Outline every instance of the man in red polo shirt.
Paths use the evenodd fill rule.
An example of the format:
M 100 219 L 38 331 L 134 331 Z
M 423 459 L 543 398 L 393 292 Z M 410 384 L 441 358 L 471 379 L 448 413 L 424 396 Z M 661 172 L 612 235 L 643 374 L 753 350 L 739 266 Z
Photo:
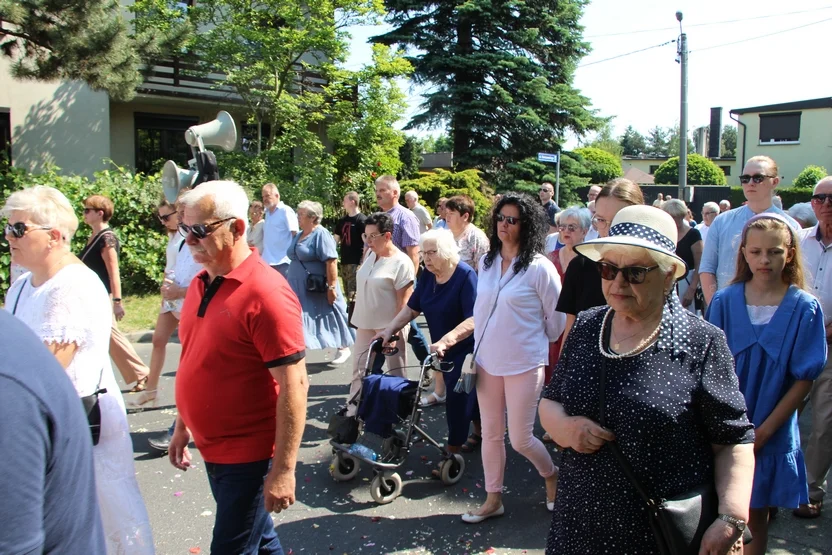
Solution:
M 206 462 L 206 469 L 217 508 L 211 548 L 212 555 L 284 554 L 269 512 L 279 512 L 295 502 L 295 463 L 305 423 L 308 386 L 300 303 L 285 279 L 266 264 L 246 242 L 247 194 L 237 183 L 217 181 L 205 183 L 182 196 L 183 220 L 179 227 L 195 260 L 206 268 L 190 284 L 181 313 L 180 334 L 182 353 L 176 381 L 176 403 L 179 414 L 168 453 L 173 466 L 186 471 L 190 464 L 188 445 L 192 437 Z

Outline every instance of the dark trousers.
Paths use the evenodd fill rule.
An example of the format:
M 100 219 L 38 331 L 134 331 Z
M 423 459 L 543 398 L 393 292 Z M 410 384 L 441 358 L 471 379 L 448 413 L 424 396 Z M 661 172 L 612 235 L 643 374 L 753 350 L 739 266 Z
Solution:
M 453 363 L 453 369 L 449 372 L 442 373 L 446 386 L 446 398 L 445 409 L 448 428 L 448 446 L 458 447 L 465 443 L 468 436 L 471 420 L 471 395 L 464 393 L 456 393 L 454 389 L 460 377 L 464 360 L 467 353 L 461 353 L 452 360 L 447 361 Z
M 411 346 L 415 356 L 417 357 L 418 364 L 421 365 L 428 356 L 429 354 L 428 350 L 429 346 L 425 337 L 414 319 L 414 320 L 410 322 L 410 332 L 407 341 Z
M 270 468 L 271 459 L 251 463 L 227 464 L 205 463 L 211 489 L 217 508 L 211 548 L 211 555 L 284 555 L 270 514 L 266 512 L 264 504 L 264 479 Z

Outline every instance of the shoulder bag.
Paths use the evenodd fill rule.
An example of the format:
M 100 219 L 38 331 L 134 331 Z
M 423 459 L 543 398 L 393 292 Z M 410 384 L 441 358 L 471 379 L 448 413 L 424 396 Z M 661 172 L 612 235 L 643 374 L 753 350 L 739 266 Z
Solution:
M 104 368 L 102 367 L 100 374 L 98 383 L 94 391 L 91 395 L 80 397 L 84 411 L 87 417 L 93 445 L 99 444 L 101 424 L 101 414 L 98 396 L 107 392 L 107 388 L 101 389 Z M 22 293 L 28 282 L 28 280 L 23 283 L 16 298 L 12 313 L 15 316 Z
M 297 254 L 297 245 L 299 241 L 295 241 L 293 249 L 296 258 L 303 268 L 306 274 L 305 288 L 308 292 L 317 293 L 326 293 L 328 290 L 328 286 L 325 275 L 310 273 L 303 262 Z
M 115 234 L 110 228 L 106 228 L 97 234 L 89 244 L 85 246 L 79 259 L 83 262 L 88 254 L 91 252 L 93 246 L 99 242 L 107 233 Z M 181 251 L 181 245 L 180 248 Z

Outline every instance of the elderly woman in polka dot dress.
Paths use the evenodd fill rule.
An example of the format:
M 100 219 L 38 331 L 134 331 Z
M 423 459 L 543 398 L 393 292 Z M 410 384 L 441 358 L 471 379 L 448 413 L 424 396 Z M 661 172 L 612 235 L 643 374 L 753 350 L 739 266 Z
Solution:
M 705 553 L 729 553 L 741 550 L 741 530 L 747 520 L 754 468 L 753 432 L 723 332 L 683 309 L 672 288 L 676 278 L 686 272 L 685 263 L 675 255 L 676 227 L 671 217 L 655 207 L 633 206 L 622 209 L 613 220 L 609 236 L 577 245 L 574 249 L 599 265 L 606 305 L 580 313 L 565 345 L 551 383 L 545 388 L 539 411 L 543 427 L 564 450 L 552 523 L 547 543 L 547 554 L 626 553 L 659 553 L 650 528 L 644 504 L 607 444 L 614 440 L 652 499 L 672 498 L 713 480 L 719 497 L 719 517 L 707 527 L 701 546 Z M 604 421 L 599 423 L 601 367 L 605 368 Z

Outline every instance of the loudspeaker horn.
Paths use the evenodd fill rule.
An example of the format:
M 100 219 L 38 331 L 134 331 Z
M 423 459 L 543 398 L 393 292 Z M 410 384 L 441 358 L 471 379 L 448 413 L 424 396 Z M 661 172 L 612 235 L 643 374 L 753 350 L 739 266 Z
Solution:
M 162 183 L 164 195 L 168 202 L 173 203 L 177 200 L 180 191 L 184 188 L 192 186 L 198 175 L 196 170 L 179 168 L 174 161 L 170 160 L 164 164 L 162 172 Z
M 206 123 L 190 127 L 185 133 L 185 139 L 188 144 L 201 150 L 207 145 L 218 146 L 229 152 L 235 148 L 237 139 L 237 133 L 235 124 L 231 115 L 225 111 L 220 111 L 217 115 L 216 119 Z

